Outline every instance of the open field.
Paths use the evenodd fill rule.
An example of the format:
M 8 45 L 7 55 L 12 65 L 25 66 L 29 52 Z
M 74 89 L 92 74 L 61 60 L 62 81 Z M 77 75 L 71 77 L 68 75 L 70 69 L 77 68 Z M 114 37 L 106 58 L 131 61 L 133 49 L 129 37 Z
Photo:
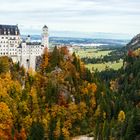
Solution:
M 76 55 L 80 57 L 81 58 L 87 57 L 92 58 L 97 58 L 102 57 L 108 55 L 110 55 L 108 54 L 114 50 L 104 50 L 104 51 L 97 48 L 83 48 L 80 50 L 76 51 Z M 92 72 L 96 70 L 97 69 L 98 71 L 102 71 L 106 69 L 106 67 L 111 68 L 115 70 L 116 70 L 120 69 L 123 65 L 123 60 L 120 60 L 118 63 L 114 62 L 103 63 L 95 64 L 87 64 L 86 67 L 92 71 Z
M 80 57 L 81 58 L 87 57 L 92 58 L 94 57 L 97 58 L 99 57 L 108 55 L 111 51 L 112 53 L 112 50 L 107 50 L 103 51 L 95 48 L 90 48 L 92 49 L 82 49 L 76 52 L 76 55 Z
M 106 69 L 106 67 L 111 68 L 115 70 L 116 70 L 120 69 L 123 65 L 123 61 L 121 60 L 120 59 L 119 63 L 113 62 L 112 64 L 111 62 L 98 64 L 87 64 L 86 67 L 92 71 L 92 72 L 96 70 L 97 68 L 98 71 L 102 71 Z

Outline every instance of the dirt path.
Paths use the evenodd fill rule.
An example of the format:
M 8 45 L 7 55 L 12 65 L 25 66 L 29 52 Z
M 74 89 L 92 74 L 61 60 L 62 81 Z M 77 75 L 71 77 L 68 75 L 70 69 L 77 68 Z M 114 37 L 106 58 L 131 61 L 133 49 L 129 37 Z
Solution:
M 94 138 L 92 137 L 83 136 L 79 136 L 71 139 L 74 140 L 94 140 Z

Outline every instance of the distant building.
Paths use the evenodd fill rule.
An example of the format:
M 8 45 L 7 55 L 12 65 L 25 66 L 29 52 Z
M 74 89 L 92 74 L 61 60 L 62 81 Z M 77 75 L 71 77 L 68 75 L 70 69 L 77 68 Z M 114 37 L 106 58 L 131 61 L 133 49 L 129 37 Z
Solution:
M 17 25 L 0 25 L 0 56 L 7 56 L 12 58 L 14 62 L 19 62 L 22 67 L 22 65 L 27 69 L 31 68 L 35 70 L 36 63 L 36 59 L 37 57 L 42 55 L 44 51 L 45 48 L 49 48 L 49 42 L 48 31 L 48 27 L 45 25 L 42 30 L 42 41 L 40 42 L 31 42 L 30 35 L 28 35 L 27 39 L 23 41 L 21 39 L 20 32 Z
M 56 45 L 56 46 L 58 49 L 64 47 L 66 47 L 70 54 L 72 54 L 74 52 L 73 47 L 72 45 L 65 45 L 59 44 L 61 45 Z

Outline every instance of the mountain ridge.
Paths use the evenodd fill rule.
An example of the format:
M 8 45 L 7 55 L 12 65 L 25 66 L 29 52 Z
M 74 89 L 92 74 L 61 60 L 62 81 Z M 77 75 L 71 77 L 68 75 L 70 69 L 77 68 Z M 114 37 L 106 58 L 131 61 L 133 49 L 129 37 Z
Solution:
M 140 33 L 138 34 L 132 38 L 130 42 L 126 45 L 126 48 L 129 50 L 135 50 L 139 48 L 140 48 Z

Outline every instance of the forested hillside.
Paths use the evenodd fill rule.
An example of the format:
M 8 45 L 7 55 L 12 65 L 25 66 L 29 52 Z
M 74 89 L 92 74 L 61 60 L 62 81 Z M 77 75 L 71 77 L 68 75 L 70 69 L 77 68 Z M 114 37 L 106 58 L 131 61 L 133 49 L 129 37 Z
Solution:
M 95 121 L 94 120 L 97 113 L 95 113 L 97 106 L 96 96 L 98 91 L 97 86 L 93 81 L 93 78 L 89 70 L 85 69 L 84 64 L 74 55 L 76 54 L 70 55 L 66 48 L 57 49 L 55 46 L 53 52 L 49 53 L 45 50 L 44 54 L 41 58 L 37 73 L 30 69 L 27 72 L 23 67 L 19 67 L 19 64 L 14 64 L 10 58 L 6 57 L 1 57 L 0 60 L 0 126 L 0 138 L 8 140 L 13 139 L 23 140 L 27 139 L 36 140 L 40 140 L 44 138 L 51 140 L 60 139 L 68 139 L 72 136 L 89 133 L 95 125 Z
M 99 139 L 107 140 L 111 139 L 112 140 L 139 140 L 140 138 L 140 49 L 138 48 L 139 40 L 139 35 L 138 35 L 132 39 L 124 49 L 125 49 L 126 53 L 124 57 L 124 64 L 122 68 L 120 70 L 116 71 L 109 69 L 105 71 L 101 72 L 97 72 L 96 75 L 98 75 L 98 79 L 105 83 L 106 89 L 108 89 L 108 93 L 105 94 L 103 99 L 100 95 L 101 100 L 98 102 L 99 106 L 103 104 L 102 108 L 106 114 L 106 119 L 103 119 L 103 115 L 102 118 L 102 122 L 99 118 L 100 121 L 99 128 L 96 135 Z M 137 48 L 134 44 L 135 40 L 137 43 Z
M 43 139 L 52 140 L 68 140 L 77 135 L 90 134 L 94 136 L 95 140 L 139 140 L 140 138 L 140 71 L 139 73 L 140 65 L 140 54 L 139 50 L 129 51 L 125 59 L 124 67 L 116 73 L 108 71 L 109 75 L 106 75 L 105 78 L 98 73 L 91 74 L 89 70 L 85 68 L 84 64 L 74 53 L 71 55 L 68 50 L 64 47 L 57 49 L 56 46 L 52 52 L 44 51 L 44 53 L 38 61 L 37 70 L 36 72 L 31 69 L 27 71 L 18 64 L 14 64 L 10 58 L 6 57 L 1 57 L 0 60 L 0 138 L 6 140 L 39 140 Z

